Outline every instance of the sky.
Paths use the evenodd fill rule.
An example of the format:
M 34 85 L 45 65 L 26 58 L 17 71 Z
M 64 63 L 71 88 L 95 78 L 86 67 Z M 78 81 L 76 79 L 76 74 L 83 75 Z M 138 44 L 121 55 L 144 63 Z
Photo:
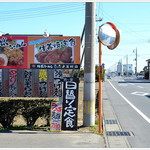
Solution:
M 106 69 L 114 70 L 116 65 L 120 60 L 124 64 L 133 64 L 133 71 L 135 66 L 135 54 L 134 50 L 137 49 L 137 58 L 138 66 L 137 68 L 138 72 L 143 70 L 143 69 L 147 64 L 146 60 L 150 58 L 150 2 L 96 2 L 96 19 L 102 18 L 102 21 L 96 22 L 95 28 L 96 32 L 95 39 L 96 37 L 95 50 L 95 64 L 98 64 L 98 57 L 99 59 L 98 50 L 98 46 L 97 35 L 99 26 L 103 23 L 107 22 L 111 22 L 115 24 L 119 30 L 121 34 L 121 39 L 119 44 L 117 48 L 113 50 L 109 50 L 106 46 L 102 46 L 102 61 L 105 65 Z M 42 34 L 46 30 L 51 34 L 60 34 L 66 36 L 81 36 L 85 22 L 85 2 L 23 2 L 0 2 L 0 32 L 4 33 L 15 34 Z
M 138 65 L 137 68 L 138 72 L 143 70 L 144 66 L 148 65 L 147 64 L 146 60 L 150 58 L 150 52 L 149 54 L 150 46 L 150 3 L 137 3 L 133 2 L 135 3 L 99 3 L 98 6 L 98 10 L 99 16 L 103 17 L 103 22 L 107 22 L 108 21 L 112 22 L 116 25 L 119 30 L 121 34 L 121 39 L 119 44 L 117 48 L 113 50 L 109 50 L 105 47 L 103 45 L 103 61 L 106 65 L 106 69 L 107 68 L 114 70 L 115 67 L 118 61 L 122 61 L 123 64 L 130 63 L 128 64 L 133 64 L 133 71 L 135 67 L 135 49 L 137 49 L 137 61 Z

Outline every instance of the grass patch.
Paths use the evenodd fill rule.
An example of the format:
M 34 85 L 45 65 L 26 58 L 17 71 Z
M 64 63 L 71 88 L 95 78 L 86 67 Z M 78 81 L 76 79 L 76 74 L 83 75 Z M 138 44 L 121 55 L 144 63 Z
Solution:
M 98 126 L 96 125 L 92 126 L 91 125 L 89 130 L 95 133 L 98 133 Z
M 90 130 L 89 128 L 90 131 L 98 134 L 103 135 L 103 133 L 99 133 L 99 121 L 97 120 L 95 120 L 95 125 L 94 126 L 90 126 Z
M 97 120 L 95 120 L 95 125 L 98 125 L 99 123 L 99 121 Z

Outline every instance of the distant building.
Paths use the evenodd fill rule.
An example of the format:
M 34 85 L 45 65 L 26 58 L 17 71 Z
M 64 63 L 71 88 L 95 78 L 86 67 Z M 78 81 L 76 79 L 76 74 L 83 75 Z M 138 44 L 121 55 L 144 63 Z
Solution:
M 123 74 L 126 75 L 132 75 L 133 73 L 133 65 L 131 64 L 124 64 L 123 67 Z
M 118 62 L 117 67 L 117 75 L 120 75 L 118 76 L 122 75 L 122 62 Z
M 110 66 L 112 67 L 108 69 L 107 72 L 108 75 L 114 76 L 118 75 L 117 76 L 125 75 L 129 76 L 127 75 L 133 75 L 133 65 L 131 64 L 122 64 L 122 61 L 119 61 L 118 64 L 116 64 L 112 66 Z

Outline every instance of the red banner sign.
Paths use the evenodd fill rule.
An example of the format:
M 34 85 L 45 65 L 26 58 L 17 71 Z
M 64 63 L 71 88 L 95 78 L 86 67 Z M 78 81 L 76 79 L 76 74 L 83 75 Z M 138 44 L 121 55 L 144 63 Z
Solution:
M 80 37 L 74 36 L 73 37 L 69 36 L 53 36 L 49 37 L 37 36 L 1 36 L 0 39 L 0 68 L 3 69 L 7 68 L 8 69 L 29 69 L 31 65 L 33 67 L 31 68 L 43 69 L 37 65 L 61 64 L 80 64 Z

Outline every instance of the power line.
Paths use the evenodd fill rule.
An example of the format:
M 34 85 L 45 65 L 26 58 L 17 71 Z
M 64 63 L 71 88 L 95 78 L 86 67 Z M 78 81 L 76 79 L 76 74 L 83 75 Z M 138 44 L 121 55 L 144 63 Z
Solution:
M 69 5 L 65 6 L 65 8 L 62 4 L 61 6 L 63 6 L 63 7 L 55 8 L 57 7 L 47 9 L 48 5 L 47 7 L 37 7 L 35 11 L 35 8 L 31 9 L 22 9 L 22 11 L 20 10 L 14 10 L 14 14 L 12 11 L 3 11 L 7 14 L 4 14 L 0 10 L 0 14 L 3 14 L 3 15 L 4 16 L 0 16 L 0 21 L 7 21 L 21 19 L 25 19 L 38 17 L 45 16 L 49 16 L 61 14 L 67 13 L 71 13 L 85 10 L 84 6 L 83 5 L 79 5 L 73 6 Z M 37 9 L 40 8 L 40 10 Z
M 131 30 L 130 32 L 149 32 L 150 30 L 140 30 L 136 31 L 132 30 L 134 31 Z M 150 25 L 150 24 L 149 23 L 149 25 Z
M 85 5 L 78 3 L 70 3 L 72 4 L 68 3 L 61 3 L 63 4 L 56 5 L 52 5 L 40 7 L 28 8 L 24 9 L 10 10 L 4 11 L 0 11 L 0 14 L 6 15 L 4 14 L 9 15 L 11 14 L 9 13 L 14 14 L 12 13 L 16 14 L 14 13 L 18 14 L 16 13 L 20 14 L 20 12 L 23 13 L 23 12 L 27 13 L 31 12 L 29 13 L 34 12 L 36 12 L 48 10 L 56 10 L 54 9 L 58 10 L 63 8 L 64 9 L 68 8 L 69 7 L 70 8 L 82 6 L 82 7 Z
M 45 8 L 42 9 L 36 8 L 36 11 L 35 9 L 31 11 L 30 11 L 27 9 L 24 10 L 26 11 L 22 10 L 18 10 L 14 12 L 12 11 L 8 11 L 8 13 L 6 14 L 2 12 L 0 12 L 1 15 L 2 13 L 2 16 L 0 16 L 2 18 L 6 18 L 4 17 L 10 16 L 10 14 L 13 16 L 23 15 L 26 14 L 31 14 L 29 15 L 40 13 L 38 14 L 42 13 L 53 12 L 66 11 L 74 9 L 77 9 L 84 8 L 84 7 L 80 5 L 81 6 L 76 6 L 76 5 L 72 7 L 69 6 L 57 8 L 56 7 L 52 8 L 51 9 L 50 5 L 48 9 L 43 9 Z
M 107 12 L 106 13 L 103 9 L 105 16 L 105 18 L 111 19 L 110 18 L 116 21 L 116 23 L 117 21 L 119 25 L 123 28 L 124 28 L 125 31 L 129 33 L 131 33 L 129 34 L 135 37 L 139 39 L 139 38 L 143 40 L 144 41 L 146 40 L 140 37 L 142 37 L 142 36 L 136 33 L 132 32 L 129 31 L 134 31 L 128 27 L 113 17 Z M 106 17 L 106 15 L 107 15 L 107 16 Z M 133 35 L 133 34 L 134 34 L 135 35 Z M 139 37 L 137 37 L 137 36 L 138 36 Z
M 18 16 L 12 17 L 14 16 L 10 16 L 6 18 L 0 18 L 0 21 L 8 21 L 13 20 L 24 19 L 35 18 L 36 17 L 49 16 L 49 17 L 53 15 L 63 14 L 68 13 L 72 13 L 85 10 L 86 9 L 73 9 L 71 10 L 61 11 L 55 12 L 49 13 L 51 12 L 47 13 L 33 14 L 28 14 L 24 16 L 21 15 L 21 14 Z

